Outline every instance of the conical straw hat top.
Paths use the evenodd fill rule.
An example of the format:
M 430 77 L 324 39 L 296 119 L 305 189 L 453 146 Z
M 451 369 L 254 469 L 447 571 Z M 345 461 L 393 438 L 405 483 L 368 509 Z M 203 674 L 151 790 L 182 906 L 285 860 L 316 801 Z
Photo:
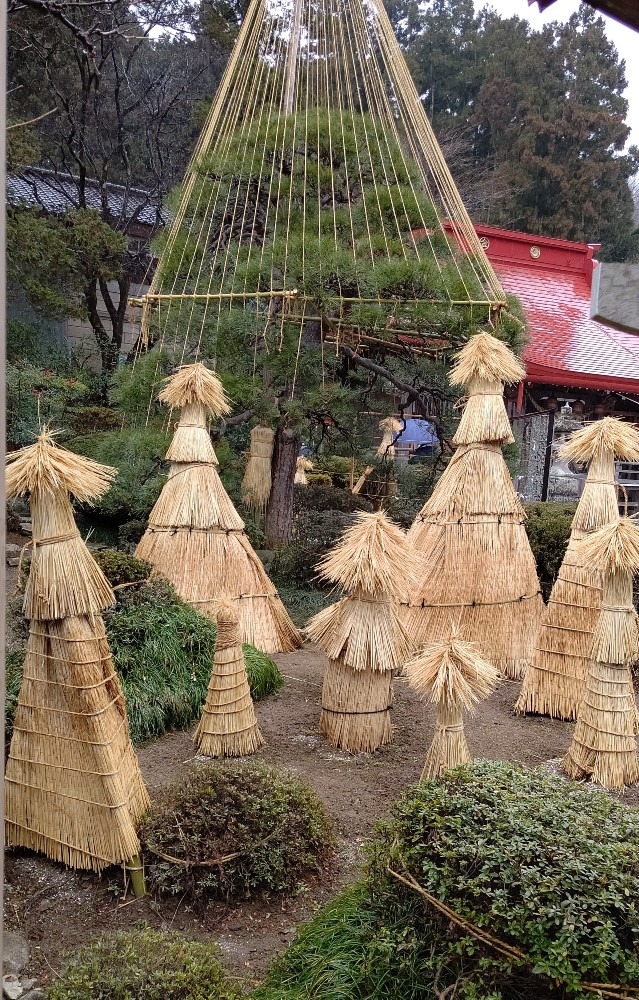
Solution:
M 35 443 L 6 456 L 6 471 L 5 480 L 7 497 L 15 497 L 36 492 L 54 495 L 63 492 L 70 493 L 82 502 L 90 502 L 103 496 L 108 490 L 117 473 L 116 469 L 102 465 L 88 458 L 73 453 L 55 444 L 53 431 L 44 426 Z
M 606 453 L 625 461 L 639 461 L 639 431 L 632 425 L 614 417 L 606 417 L 593 422 L 574 432 L 560 450 L 561 457 L 580 463 L 589 462 L 596 456 Z
M 577 543 L 580 561 L 585 565 L 592 563 L 605 575 L 620 573 L 631 575 L 639 571 L 639 527 L 631 518 L 621 518 L 604 526 Z
M 471 337 L 467 343 L 456 356 L 456 361 L 449 375 L 450 385 L 466 385 L 474 379 L 512 383 L 521 381 L 525 376 L 525 370 L 521 362 L 507 345 L 489 333 L 478 333 Z
M 492 664 L 482 658 L 476 644 L 463 638 L 462 633 L 453 625 L 448 639 L 427 646 L 406 666 L 405 670 L 409 683 L 419 694 L 433 702 L 452 708 L 472 709 L 473 705 L 490 694 L 497 680 L 498 672 Z
M 408 577 L 415 556 L 408 545 L 404 533 L 382 512 L 371 513 L 361 512 L 356 515 L 354 524 L 344 532 L 341 540 L 320 564 L 318 568 L 319 575 L 350 592 L 359 589 L 373 596 L 386 596 L 398 599 L 405 597 L 409 586 Z
M 158 399 L 171 407 L 181 408 L 190 403 L 198 403 L 204 406 L 215 416 L 222 416 L 231 412 L 231 404 L 220 380 L 216 374 L 200 362 L 182 366 L 173 374 L 166 379 L 164 386 L 158 395 Z

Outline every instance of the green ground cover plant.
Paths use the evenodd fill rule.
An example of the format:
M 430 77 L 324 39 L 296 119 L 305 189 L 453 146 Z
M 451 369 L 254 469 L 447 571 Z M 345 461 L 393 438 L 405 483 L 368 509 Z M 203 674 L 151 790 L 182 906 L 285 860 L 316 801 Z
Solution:
M 156 931 L 142 924 L 133 929 L 106 933 L 86 945 L 73 955 L 50 990 L 50 1000 L 237 1000 L 242 995 L 237 985 L 228 977 L 219 962 L 219 950 L 215 944 L 191 940 L 179 933 Z
M 305 876 L 320 870 L 333 845 L 333 825 L 316 793 L 290 772 L 255 761 L 227 761 L 192 767 L 181 780 L 160 794 L 142 826 L 140 835 L 147 862 L 146 870 L 150 889 L 161 895 L 185 897 L 193 901 L 247 896 L 258 891 L 278 892 L 291 891 Z
M 583 1000 L 594 995 L 588 984 L 601 983 L 636 986 L 639 979 L 639 813 L 601 792 L 585 789 L 541 770 L 531 770 L 502 762 L 476 761 L 410 789 L 376 830 L 361 883 L 342 894 L 302 929 L 289 950 L 274 964 L 253 1000 L 439 1000 L 443 997 L 464 1000 Z M 461 927 L 416 891 L 393 876 L 389 869 L 423 888 L 467 924 Z M 508 957 L 478 939 L 473 926 L 520 951 L 522 959 Z

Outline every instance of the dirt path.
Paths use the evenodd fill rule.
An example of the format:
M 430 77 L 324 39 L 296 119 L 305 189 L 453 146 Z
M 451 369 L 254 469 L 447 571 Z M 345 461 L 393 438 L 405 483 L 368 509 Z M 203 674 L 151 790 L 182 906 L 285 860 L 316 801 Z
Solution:
M 157 927 L 178 929 L 198 938 L 217 938 L 227 963 L 252 981 L 291 939 L 296 926 L 354 876 L 361 858 L 360 848 L 375 822 L 405 789 L 418 779 L 433 729 L 434 711 L 422 704 L 401 678 L 395 685 L 395 743 L 372 754 L 351 755 L 335 751 L 317 732 L 324 657 L 311 647 L 296 653 L 276 657 L 287 682 L 279 694 L 257 705 L 257 714 L 267 745 L 255 756 L 290 768 L 316 788 L 339 827 L 340 847 L 331 869 L 290 898 L 249 900 L 232 906 L 214 904 L 197 916 L 179 899 L 157 903 L 152 898 L 120 904 L 121 872 L 114 868 L 100 879 L 92 875 L 70 872 L 34 854 L 9 854 L 6 861 L 5 925 L 26 935 L 31 943 L 31 973 L 50 983 L 62 964 L 62 955 L 106 928 L 127 926 L 142 918 Z M 468 743 L 476 757 L 505 759 L 534 766 L 563 755 L 570 741 L 572 725 L 541 718 L 516 718 L 512 711 L 519 684 L 506 681 L 467 723 Z M 194 751 L 190 732 L 173 732 L 139 750 L 141 765 L 152 797 L 158 789 L 178 778 Z M 634 789 L 623 797 L 626 803 L 639 806 L 639 790 Z

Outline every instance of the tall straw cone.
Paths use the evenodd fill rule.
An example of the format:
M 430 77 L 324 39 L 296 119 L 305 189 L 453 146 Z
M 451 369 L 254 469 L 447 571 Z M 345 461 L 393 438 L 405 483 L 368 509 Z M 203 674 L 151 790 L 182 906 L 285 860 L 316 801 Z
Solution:
M 393 672 L 406 660 L 409 650 L 408 637 L 399 619 L 398 601 L 406 589 L 411 557 L 403 532 L 381 512 L 372 514 L 360 513 L 340 541 L 319 566 L 319 575 L 352 593 L 317 615 L 307 624 L 306 633 L 327 654 L 329 661 L 323 683 L 320 731 L 332 745 L 352 752 L 371 751 L 392 740 L 391 708 Z
M 296 470 L 294 480 L 294 485 L 300 486 L 304 486 L 308 485 L 308 479 L 305 473 L 313 468 L 313 462 L 303 456 L 299 456 L 296 461 Z
M 383 434 L 382 440 L 376 452 L 376 457 L 391 459 L 395 457 L 396 452 L 394 442 L 394 436 L 403 429 L 404 423 L 396 417 L 388 417 L 382 419 L 379 423 L 379 427 Z
M 586 679 L 584 693 L 579 706 L 573 740 L 563 763 L 564 770 L 573 778 L 587 778 L 608 788 L 620 788 L 639 781 L 639 760 L 637 756 L 637 712 L 630 666 L 639 659 L 639 622 L 633 603 L 633 575 L 639 568 L 639 528 L 629 519 L 619 519 L 582 540 L 580 556 L 583 561 L 591 560 L 599 565 L 603 581 L 603 594 L 600 614 L 593 635 L 590 666 Z
M 255 752 L 264 742 L 257 723 L 248 681 L 242 645 L 240 640 L 238 616 L 234 609 L 229 606 L 222 606 L 217 615 L 217 633 L 211 678 L 202 715 L 195 734 L 196 745 L 202 754 L 213 757 L 246 755 Z
M 632 426 L 616 418 L 606 417 L 574 432 L 561 450 L 562 456 L 580 464 L 589 463 L 587 479 L 574 516 L 567 550 L 544 613 L 537 643 L 532 655 L 515 708 L 520 714 L 529 712 L 570 720 L 576 719 L 590 665 L 592 637 L 602 600 L 602 581 L 598 563 L 583 558 L 582 539 L 607 524 L 617 522 L 618 502 L 615 485 L 615 459 L 639 462 L 639 432 Z
M 201 434 L 206 425 L 206 408 L 216 414 L 229 405 L 217 376 L 202 365 L 185 366 L 168 379 L 159 397 L 171 405 L 184 406 L 175 435 L 184 433 L 180 439 L 181 459 L 173 461 L 164 487 L 149 517 L 149 525 L 136 550 L 136 556 L 152 564 L 155 573 L 163 576 L 171 582 L 182 599 L 192 604 L 203 614 L 215 618 L 221 603 L 232 602 L 239 618 L 241 639 L 267 653 L 291 651 L 301 646 L 301 639 L 246 535 L 243 522 L 223 486 L 216 468 L 217 463 L 208 434 Z M 167 454 L 175 454 L 173 441 Z
M 115 600 L 111 588 L 76 531 L 68 492 L 88 502 L 105 492 L 114 472 L 57 447 L 46 429 L 35 444 L 9 457 L 6 480 L 8 496 L 30 493 L 33 528 L 33 553 L 24 611 L 31 619 L 28 646 L 5 779 L 6 844 L 34 849 L 73 867 L 99 870 L 132 858 L 140 851 L 134 826 L 148 807 L 149 799 L 130 740 L 124 700 L 108 646 L 100 611 Z
M 477 645 L 466 640 L 453 624 L 447 639 L 424 648 L 417 657 L 406 665 L 405 672 L 409 684 L 424 698 L 437 705 L 437 720 L 434 738 L 427 755 L 421 781 L 436 777 L 448 769 L 471 759 L 464 731 L 463 711 L 472 712 L 475 704 L 489 695 L 497 682 L 498 673 L 491 664 L 481 658 Z
M 444 641 L 450 632 L 451 619 L 479 647 L 481 654 L 509 678 L 520 677 L 533 649 L 543 606 L 535 562 L 525 530 L 525 513 L 516 492 L 502 454 L 502 445 L 513 440 L 503 400 L 503 383 L 521 380 L 525 370 L 509 348 L 490 334 L 480 333 L 472 338 L 459 354 L 451 373 L 451 383 L 465 386 L 468 397 L 462 417 L 453 441 L 458 449 L 408 533 L 408 544 L 423 558 L 423 567 L 415 574 L 417 583 L 403 603 L 402 618 L 415 650 L 427 642 Z
M 247 508 L 255 510 L 261 515 L 265 513 L 271 490 L 271 466 L 275 435 L 275 431 L 270 427 L 259 425 L 252 429 L 250 437 L 250 451 L 241 489 L 243 503 Z

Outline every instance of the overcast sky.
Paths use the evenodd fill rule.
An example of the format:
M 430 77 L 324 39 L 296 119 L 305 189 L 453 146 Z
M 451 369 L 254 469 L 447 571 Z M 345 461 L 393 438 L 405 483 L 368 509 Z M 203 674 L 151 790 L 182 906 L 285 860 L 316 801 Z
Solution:
M 620 59 L 625 60 L 628 85 L 625 95 L 629 103 L 629 111 L 627 121 L 632 130 L 629 144 L 639 144 L 639 33 L 602 14 L 606 23 L 606 32 L 618 51 Z M 515 15 L 526 18 L 535 29 L 553 20 L 565 21 L 579 6 L 579 0 L 557 0 L 541 15 L 536 3 L 529 7 L 527 0 L 474 0 L 476 10 L 488 6 L 496 9 L 502 17 L 511 17 Z

